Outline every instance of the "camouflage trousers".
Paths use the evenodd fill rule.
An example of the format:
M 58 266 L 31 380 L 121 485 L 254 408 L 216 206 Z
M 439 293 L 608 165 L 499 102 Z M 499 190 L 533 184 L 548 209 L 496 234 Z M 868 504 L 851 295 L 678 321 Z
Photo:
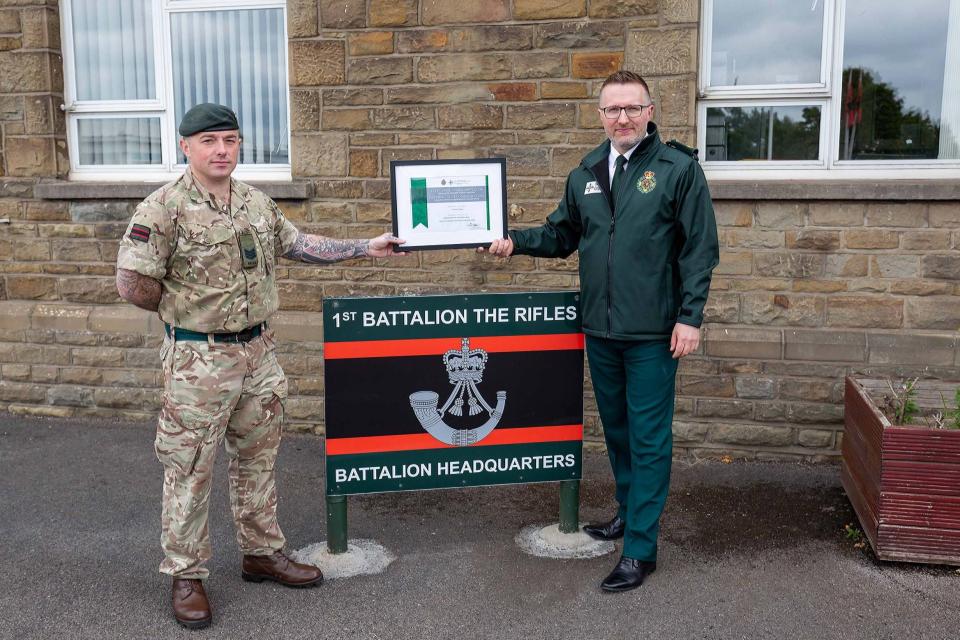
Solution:
M 208 508 L 215 455 L 222 440 L 229 459 L 229 489 L 238 545 L 244 555 L 268 555 L 284 546 L 285 540 L 276 520 L 277 498 L 274 467 L 280 441 L 284 399 L 287 395 L 287 381 L 275 357 L 272 331 L 268 331 L 246 343 L 216 343 L 166 338 L 160 352 L 163 365 L 164 391 L 155 444 L 157 456 L 164 468 L 161 545 L 165 556 L 159 567 L 160 572 L 183 578 L 205 579 L 209 573 L 205 566 L 211 555 L 208 527 Z

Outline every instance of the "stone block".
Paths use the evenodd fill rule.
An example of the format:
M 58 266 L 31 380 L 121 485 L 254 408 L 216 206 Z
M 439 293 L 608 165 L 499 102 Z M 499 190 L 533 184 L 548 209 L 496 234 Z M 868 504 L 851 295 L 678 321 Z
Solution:
M 347 71 L 347 77 L 349 84 L 372 84 L 376 85 L 409 83 L 413 77 L 413 59 L 408 57 L 391 57 L 364 57 L 351 60 Z
M 319 0 L 320 23 L 323 29 L 340 29 L 361 28 L 366 26 L 366 0 Z M 316 4 L 317 0 L 304 0 Z
M 561 177 L 568 175 L 570 171 L 577 167 L 585 155 L 590 152 L 591 148 L 575 147 L 571 148 L 555 147 L 553 151 L 551 171 L 551 175 Z
M 374 27 L 395 26 L 416 26 L 418 18 L 418 0 L 370 0 L 369 13 L 369 25 Z
M 383 149 L 381 154 L 382 160 L 381 174 L 385 176 L 390 176 L 390 162 L 404 160 L 429 160 L 433 158 L 433 153 L 432 149 L 388 148 L 390 149 Z
M 51 388 L 47 391 L 47 403 L 56 406 L 91 406 L 93 403 L 93 391 L 87 388 L 64 385 L 59 385 Z
M 86 329 L 91 309 L 87 307 L 71 305 L 62 305 L 38 304 L 33 309 L 31 319 L 31 328 L 39 330 L 75 331 L 82 331 Z
M 18 51 L 0 51 L 0 68 L 4 69 L 4 73 L 0 75 L 0 93 L 29 93 L 42 92 L 50 89 L 51 81 L 47 70 L 48 62 L 48 53 Z
M 782 340 L 780 330 L 775 330 L 744 328 L 710 327 L 705 330 L 704 342 L 706 355 L 713 357 L 769 359 L 781 359 L 781 346 Z
M 801 400 L 811 402 L 831 403 L 842 399 L 842 392 L 838 392 L 836 382 L 829 380 L 802 378 L 781 379 L 780 388 L 780 398 L 790 400 Z
M 13 259 L 19 261 L 49 261 L 51 257 L 51 251 L 49 242 L 41 240 L 24 239 L 14 244 L 12 255 Z
M 827 430 L 803 429 L 797 433 L 797 441 L 800 446 L 811 448 L 818 448 L 823 449 L 832 447 L 834 439 L 834 432 Z
M 345 180 L 317 180 L 313 182 L 315 198 L 331 198 L 354 199 L 362 197 L 363 193 L 363 185 L 359 181 Z
M 944 227 L 956 229 L 960 227 L 960 204 L 956 203 L 930 203 L 928 211 L 929 221 L 930 227 Z
M 392 31 L 375 31 L 371 32 L 350 33 L 347 40 L 348 46 L 348 51 L 351 56 L 384 55 L 392 53 L 394 49 L 393 42 L 394 35 Z
M 714 271 L 714 275 L 748 275 L 752 273 L 753 254 L 749 252 L 734 252 L 725 250 L 720 253 L 720 262 Z M 717 282 L 715 278 L 714 285 L 715 287 Z
M 832 293 L 849 290 L 846 282 L 841 280 L 812 280 L 806 279 L 804 280 L 797 280 L 792 283 L 791 290 L 795 292 L 818 293 Z
M 537 94 L 537 88 L 534 83 L 524 82 L 519 82 L 515 83 L 500 83 L 488 84 L 487 86 L 496 101 L 507 101 L 511 102 L 524 101 L 532 101 L 536 100 Z
M 319 16 L 317 0 L 287 0 L 287 20 L 288 38 L 295 38 L 312 37 L 318 35 Z
M 824 272 L 825 256 L 817 254 L 808 254 L 768 252 L 770 253 L 758 253 L 754 255 L 755 274 L 762 276 L 767 276 L 793 278 L 809 278 L 821 276 Z
M 412 86 L 390 87 L 386 89 L 386 103 L 391 104 L 429 104 L 433 103 L 450 104 L 477 101 L 486 101 L 494 99 L 494 95 L 489 88 L 475 83 L 470 84 L 423 86 Z
M 130 218 L 135 207 L 135 203 L 126 201 L 108 200 L 99 201 L 93 200 L 77 200 L 69 203 L 68 207 L 71 220 L 78 223 L 117 222 L 126 223 Z M 62 232 L 77 228 L 78 233 L 75 237 L 86 237 L 91 230 L 89 226 L 71 225 L 56 225 Z
M 367 109 L 324 109 L 322 112 L 322 130 L 327 131 L 344 130 L 348 131 L 355 130 L 364 130 L 372 128 L 370 111 Z
M 113 278 L 63 278 L 60 284 L 60 290 L 61 298 L 67 301 L 94 304 L 111 304 L 121 302 Z
M 322 91 L 322 102 L 324 107 L 378 105 L 383 104 L 383 90 L 379 88 L 363 88 L 356 87 L 348 89 L 331 89 Z
M 550 166 L 550 154 L 549 149 L 538 147 L 507 146 L 491 148 L 493 155 L 506 157 L 507 163 L 507 173 L 511 176 L 540 176 L 549 174 Z
M 949 295 L 954 292 L 954 287 L 952 283 L 948 282 L 929 282 L 913 279 L 892 282 L 889 288 L 889 292 L 893 294 L 915 296 L 945 295 Z
M 434 129 L 434 109 L 421 107 L 376 108 L 373 112 L 373 120 L 375 128 L 386 130 L 409 129 Z
M 644 76 L 682 75 L 696 73 L 697 33 L 696 28 L 676 28 L 663 30 L 633 31 L 628 34 L 625 59 L 625 68 L 641 70 Z
M 742 321 L 747 324 L 760 325 L 775 325 L 818 326 L 822 324 L 826 304 L 823 298 L 814 296 L 756 293 L 751 293 L 742 295 L 741 312 Z
M 736 397 L 736 393 L 733 378 L 728 376 L 702 376 L 680 375 L 677 381 L 678 394 L 688 396 L 700 396 L 730 398 Z
M 117 305 L 106 307 L 98 307 L 91 310 L 87 320 L 89 330 L 96 333 L 111 333 L 143 335 L 149 333 L 149 320 L 152 313 L 129 305 Z
M 310 209 L 308 218 L 311 222 L 324 223 L 336 222 L 343 223 L 350 223 L 355 221 L 354 211 L 355 207 L 354 203 L 336 202 L 322 202 L 314 201 L 310 203 Z M 291 273 L 291 279 L 300 275 Z M 374 165 L 374 171 L 379 166 Z M 365 152 L 371 150 L 361 150 Z M 376 155 L 376 150 L 372 152 Z
M 748 399 L 769 399 L 775 397 L 777 387 L 776 380 L 770 377 L 752 376 L 737 376 L 735 379 L 735 385 L 737 397 Z
M 703 423 L 680 421 L 674 420 L 672 427 L 674 442 L 678 444 L 703 442 L 709 429 L 708 425 Z
M 934 250 L 945 250 L 950 248 L 950 236 L 949 232 L 937 229 L 938 230 L 931 230 L 905 231 L 901 233 L 901 247 L 905 250 L 927 251 Z
M 863 226 L 865 217 L 866 205 L 859 203 L 810 203 L 809 208 L 809 217 L 810 223 L 818 226 L 835 227 Z
M 377 177 L 379 169 L 379 154 L 377 150 L 373 149 L 351 149 L 349 162 L 350 164 L 349 175 L 356 177 Z
M 710 426 L 707 437 L 708 441 L 716 443 L 752 446 L 760 446 L 783 447 L 792 444 L 793 436 L 793 430 L 787 427 L 774 427 L 751 424 L 715 424 Z
M 658 12 L 659 6 L 658 0 L 592 0 L 589 4 L 589 17 L 594 18 L 623 18 L 639 16 L 649 16 L 654 15 Z
M 587 98 L 589 94 L 586 83 L 580 82 L 543 81 L 540 86 L 541 98 L 546 99 L 578 99 Z
M 4 153 L 6 161 L 6 171 L 7 175 L 19 177 L 54 177 L 58 175 L 58 170 L 53 138 L 37 137 L 6 137 Z
M 896 203 L 878 202 L 867 205 L 866 224 L 871 227 L 927 227 L 927 205 L 921 202 L 917 203 Z
M 574 18 L 586 16 L 586 0 L 513 0 L 513 17 L 517 20 L 541 20 L 563 18 Z
M 348 170 L 347 159 L 347 138 L 345 134 L 333 133 L 326 133 L 315 135 L 292 135 L 292 172 L 294 176 L 345 176 Z
M 431 25 L 465 23 L 473 24 L 478 23 L 500 22 L 509 20 L 510 16 L 509 0 L 486 0 L 482 2 L 464 3 L 450 2 L 450 0 L 423 0 L 421 8 L 422 21 L 424 25 Z
M 903 326 L 903 300 L 871 296 L 837 296 L 828 298 L 827 303 L 827 325 L 834 327 L 896 328 Z
M 847 249 L 894 249 L 899 247 L 900 239 L 900 234 L 895 231 L 880 229 L 848 229 L 843 232 L 844 243 Z
M 311 90 L 290 90 L 291 131 L 318 131 L 320 127 L 320 92 Z
M 21 33 L 20 13 L 16 10 L 0 10 L 0 33 L 7 34 Z
M 654 100 L 658 104 L 657 123 L 666 127 L 674 126 L 681 127 L 695 125 L 696 117 L 695 112 L 696 84 L 693 80 L 684 78 L 662 79 L 657 83 L 658 95 Z
M 924 329 L 939 329 L 951 331 L 960 331 L 960 297 L 954 296 L 933 296 L 928 298 L 906 299 L 906 327 Z
M 314 86 L 344 84 L 345 74 L 345 49 L 343 40 L 311 40 L 307 41 L 294 41 L 290 43 L 290 86 Z
M 753 412 L 753 403 L 742 400 L 720 400 L 697 398 L 695 405 L 695 415 L 702 418 L 751 419 Z
M 871 257 L 871 275 L 875 277 L 888 278 L 913 278 L 919 273 L 919 256 L 911 255 L 878 255 Z
M 53 107 L 51 100 L 48 96 L 29 96 L 24 99 L 25 114 L 24 119 L 25 134 L 55 134 L 54 128 Z
M 51 277 L 24 275 L 7 275 L 6 280 L 6 294 L 9 299 L 30 300 L 54 300 L 58 298 L 57 291 L 57 278 Z
M 512 74 L 515 79 L 552 78 L 562 78 L 568 76 L 567 59 L 566 55 L 558 55 L 554 52 L 523 52 L 512 55 Z
M 872 364 L 907 365 L 920 365 L 929 366 L 953 364 L 957 340 L 956 336 L 938 335 L 926 335 L 910 333 L 885 334 L 871 333 L 867 336 L 869 352 L 868 362 Z
M 924 278 L 943 279 L 956 281 L 960 281 L 960 255 L 926 255 L 921 258 L 922 264 L 922 275 Z
M 753 223 L 753 213 L 754 207 L 753 203 L 748 202 L 726 201 L 714 201 L 714 210 L 717 223 L 719 227 L 750 227 Z
M 439 82 L 471 80 L 489 80 L 506 79 L 511 77 L 511 57 L 507 54 L 500 53 L 490 54 L 455 54 L 422 58 L 418 64 L 417 75 L 420 82 Z
M 443 129 L 500 129 L 503 123 L 503 110 L 499 106 L 480 104 L 463 104 L 457 105 L 442 106 L 437 109 L 438 128 Z
M 537 26 L 535 41 L 536 47 L 540 49 L 572 49 L 579 48 L 602 49 L 622 49 L 625 42 L 625 25 L 621 22 L 586 22 L 562 21 Z
M 799 230 L 789 230 L 785 232 L 786 247 L 793 249 L 811 250 L 822 251 L 834 251 L 840 247 L 840 232 L 825 230 L 804 228 Z
M 705 322 L 730 323 L 738 322 L 740 315 L 739 309 L 740 305 L 740 297 L 738 294 L 720 293 L 711 293 L 704 308 L 704 314 Z
M 869 263 L 867 255 L 859 254 L 833 254 L 826 257 L 825 268 L 825 275 L 830 276 L 853 277 L 859 277 L 866 276 L 868 272 Z
M 768 229 L 786 229 L 803 226 L 804 215 L 806 211 L 806 204 L 791 202 L 762 202 L 757 205 L 756 222 L 758 226 Z
M 99 407 L 137 409 L 151 411 L 158 409 L 160 404 L 160 393 L 153 389 L 119 388 L 104 388 L 95 388 L 93 392 L 95 405 Z
M 595 104 L 577 104 L 577 126 L 582 129 L 602 129 L 601 117 Z M 599 136 L 603 133 L 598 130 L 597 135 Z
M 722 242 L 728 247 L 745 248 L 756 248 L 767 249 L 782 248 L 785 244 L 785 232 L 777 230 L 766 230 L 758 228 L 732 228 L 721 231 Z
M 0 380 L 0 401 L 8 401 L 42 403 L 46 401 L 46 391 L 47 387 L 41 385 Z
M 603 79 L 624 66 L 624 54 L 620 52 L 605 52 L 601 53 L 573 53 L 571 75 L 575 78 L 588 78 Z
M 0 368 L 0 379 L 10 381 L 26 382 L 30 380 L 31 376 L 31 365 L 27 364 L 3 364 Z
M 549 104 L 519 105 L 511 105 L 507 106 L 506 129 L 544 129 L 571 128 L 575 127 L 576 107 L 573 103 L 557 104 Z

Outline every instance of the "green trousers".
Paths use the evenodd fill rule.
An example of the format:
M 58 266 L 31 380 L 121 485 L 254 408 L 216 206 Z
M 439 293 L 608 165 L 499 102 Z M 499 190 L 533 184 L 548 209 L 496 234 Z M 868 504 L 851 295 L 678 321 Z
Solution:
M 672 423 L 674 407 L 675 381 L 678 361 L 672 358 L 667 341 L 622 341 L 586 336 L 586 347 L 590 371 L 615 482 L 619 514 L 626 522 L 623 556 L 644 561 L 656 561 L 659 522 L 668 493 L 672 458 Z

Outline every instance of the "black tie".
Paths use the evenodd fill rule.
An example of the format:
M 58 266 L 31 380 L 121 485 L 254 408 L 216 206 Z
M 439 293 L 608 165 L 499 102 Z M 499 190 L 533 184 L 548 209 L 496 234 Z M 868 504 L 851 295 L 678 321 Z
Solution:
M 624 171 L 624 165 L 626 162 L 626 158 L 622 155 L 618 155 L 615 162 L 614 174 L 611 186 L 611 200 L 614 211 L 615 210 L 619 189 Z

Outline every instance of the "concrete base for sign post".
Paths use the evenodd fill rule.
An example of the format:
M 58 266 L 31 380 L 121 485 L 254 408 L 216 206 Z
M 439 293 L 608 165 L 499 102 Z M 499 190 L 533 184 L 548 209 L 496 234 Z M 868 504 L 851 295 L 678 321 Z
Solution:
M 382 573 L 396 558 L 390 551 L 375 541 L 367 539 L 355 539 L 348 542 L 346 552 L 334 554 L 330 552 L 326 541 L 309 545 L 290 554 L 294 560 L 319 567 L 327 579 L 345 578 L 360 575 L 370 575 Z
M 515 538 L 517 544 L 523 551 L 534 556 L 561 559 L 582 559 L 598 557 L 611 553 L 615 550 L 615 543 L 608 541 L 596 540 L 579 530 L 573 533 L 561 533 L 559 524 L 545 525 L 530 525 L 521 530 Z

